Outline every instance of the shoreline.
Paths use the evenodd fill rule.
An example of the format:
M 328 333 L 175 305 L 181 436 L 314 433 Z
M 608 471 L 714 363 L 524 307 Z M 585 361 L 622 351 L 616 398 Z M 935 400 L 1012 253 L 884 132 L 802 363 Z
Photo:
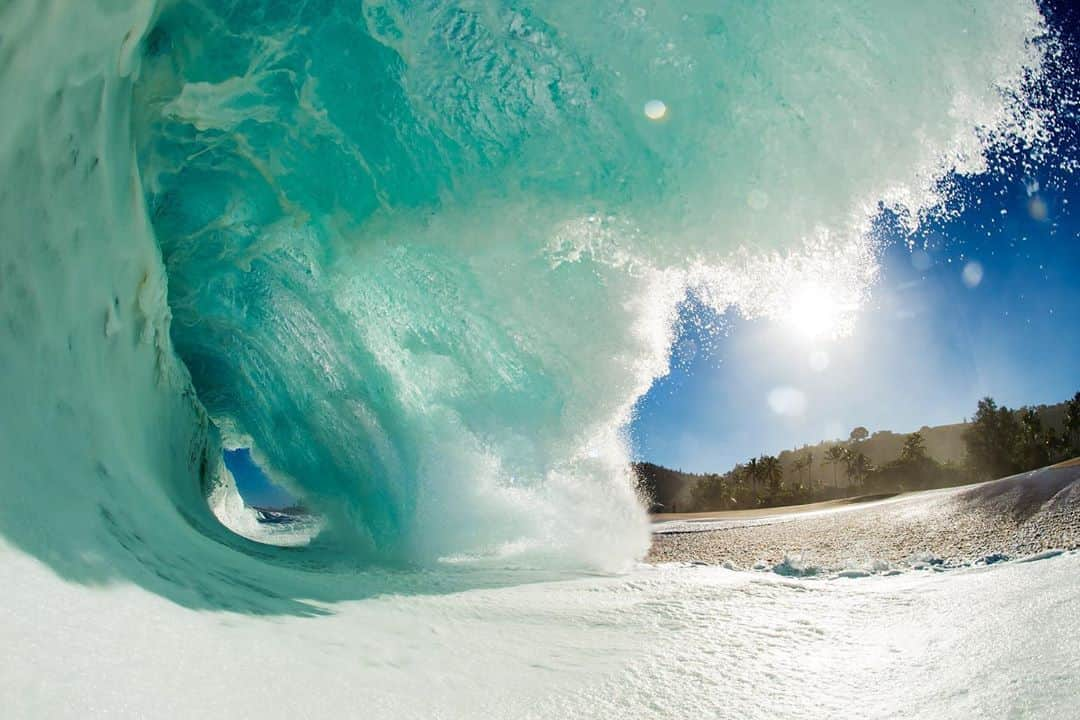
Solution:
M 856 567 L 893 567 L 974 563 L 1080 547 L 1080 458 L 1050 467 L 978 484 L 899 494 L 887 497 L 845 498 L 800 506 L 653 516 L 653 542 L 645 561 L 650 563 L 689 562 L 748 568 L 761 565 L 811 569 L 815 572 L 839 571 Z

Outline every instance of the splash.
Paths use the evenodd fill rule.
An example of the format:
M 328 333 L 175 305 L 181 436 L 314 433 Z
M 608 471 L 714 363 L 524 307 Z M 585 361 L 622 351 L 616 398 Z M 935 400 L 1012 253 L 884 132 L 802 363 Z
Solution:
M 829 299 L 830 331 L 844 332 L 876 276 L 871 221 L 884 204 L 914 223 L 942 202 L 948 174 L 983 172 L 987 148 L 1001 138 L 1038 142 L 1043 126 L 1022 98 L 1042 64 L 1043 21 L 1032 2 L 911 3 L 864 7 L 828 2 L 795 14 L 785 4 L 717 9 L 708 4 L 427 2 L 127 2 L 46 6 L 27 0 L 4 5 L 0 85 L 12 108 L 0 139 L 8 180 L 0 200 L 4 228 L 2 353 L 4 486 L 3 533 L 63 570 L 94 581 L 118 574 L 114 545 L 129 543 L 144 567 L 244 566 L 234 549 L 259 553 L 220 528 L 205 499 L 223 508 L 234 491 L 220 461 L 221 447 L 251 447 L 263 468 L 325 518 L 308 557 L 429 564 L 450 557 L 613 569 L 643 554 L 648 528 L 629 476 L 624 428 L 636 400 L 666 370 L 677 306 L 690 291 L 712 308 L 783 318 L 803 292 Z M 44 515 L 42 526 L 26 527 L 25 514 Z

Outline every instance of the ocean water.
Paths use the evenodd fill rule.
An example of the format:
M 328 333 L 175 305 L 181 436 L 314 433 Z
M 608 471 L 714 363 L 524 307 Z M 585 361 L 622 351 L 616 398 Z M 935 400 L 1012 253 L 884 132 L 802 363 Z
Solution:
M 1055 708 L 1046 677 L 1076 678 L 1026 638 L 1068 638 L 1026 613 L 1014 644 L 985 642 L 948 621 L 949 602 L 1014 577 L 1018 590 L 978 596 L 986 614 L 1070 576 L 1075 557 L 944 578 L 810 586 L 704 570 L 638 568 L 650 531 L 628 472 L 625 427 L 636 400 L 666 368 L 678 303 L 691 291 L 704 303 L 754 316 L 776 314 L 802 292 L 820 293 L 853 312 L 877 274 L 871 219 L 885 205 L 912 224 L 946 207 L 950 175 L 985 171 L 994 144 L 1038 145 L 1052 119 L 1029 103 L 1052 45 L 1036 4 L 1023 0 L 866 4 L 822 1 L 807 11 L 780 1 L 719 7 L 714 3 L 287 0 L 11 0 L 0 4 L 0 230 L 0 522 L 4 576 L 16 593 L 3 603 L 5 644 L 27 660 L 0 678 L 21 714 L 189 714 L 219 701 L 237 715 L 352 715 L 348 703 L 371 703 L 373 716 L 687 715 L 699 710 L 772 718 L 778 705 L 808 717 L 900 697 L 970 709 Z M 261 466 L 318 516 L 303 543 L 267 544 L 222 462 L 222 448 L 249 447 Z M 961 688 L 941 649 L 919 660 L 911 637 L 993 665 L 1030 657 L 1035 671 L 1005 688 Z M 872 663 L 893 636 L 913 674 L 892 686 Z M 861 680 L 826 703 L 827 674 L 854 662 Z

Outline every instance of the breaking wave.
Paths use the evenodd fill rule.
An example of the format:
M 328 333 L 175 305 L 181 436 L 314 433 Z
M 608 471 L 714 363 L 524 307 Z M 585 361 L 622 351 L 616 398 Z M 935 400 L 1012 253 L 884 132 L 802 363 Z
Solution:
M 779 4 L 716 8 L 710 3 L 402 2 L 387 0 L 57 3 L 16 0 L 0 7 L 0 85 L 8 108 L 0 131 L 2 244 L 0 248 L 2 432 L 0 531 L 68 576 L 99 582 L 122 574 L 154 587 L 181 584 L 191 604 L 214 604 L 216 580 L 250 576 L 251 558 L 322 567 L 344 562 L 430 564 L 445 558 L 613 570 L 644 554 L 650 534 L 627 468 L 626 426 L 636 400 L 666 368 L 677 308 L 688 292 L 717 309 L 736 307 L 746 315 L 778 315 L 800 291 L 823 292 L 852 314 L 877 274 L 871 223 L 884 205 L 915 224 L 947 196 L 949 175 L 984 171 L 987 148 L 999 141 L 1037 143 L 1044 125 L 1023 98 L 1039 77 L 1048 43 L 1039 9 L 1028 1 L 881 4 L 819 3 L 811 13 Z M 223 529 L 206 500 L 240 518 L 221 448 L 249 447 L 266 471 L 322 516 L 322 530 L 307 548 L 262 549 Z

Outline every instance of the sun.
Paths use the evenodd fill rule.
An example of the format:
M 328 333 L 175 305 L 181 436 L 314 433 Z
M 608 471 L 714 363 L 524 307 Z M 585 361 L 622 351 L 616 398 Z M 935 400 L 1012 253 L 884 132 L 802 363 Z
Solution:
M 843 306 L 829 289 L 815 284 L 800 287 L 792 293 L 787 309 L 783 313 L 783 321 L 799 336 L 812 340 L 834 337 L 840 333 L 845 315 Z

